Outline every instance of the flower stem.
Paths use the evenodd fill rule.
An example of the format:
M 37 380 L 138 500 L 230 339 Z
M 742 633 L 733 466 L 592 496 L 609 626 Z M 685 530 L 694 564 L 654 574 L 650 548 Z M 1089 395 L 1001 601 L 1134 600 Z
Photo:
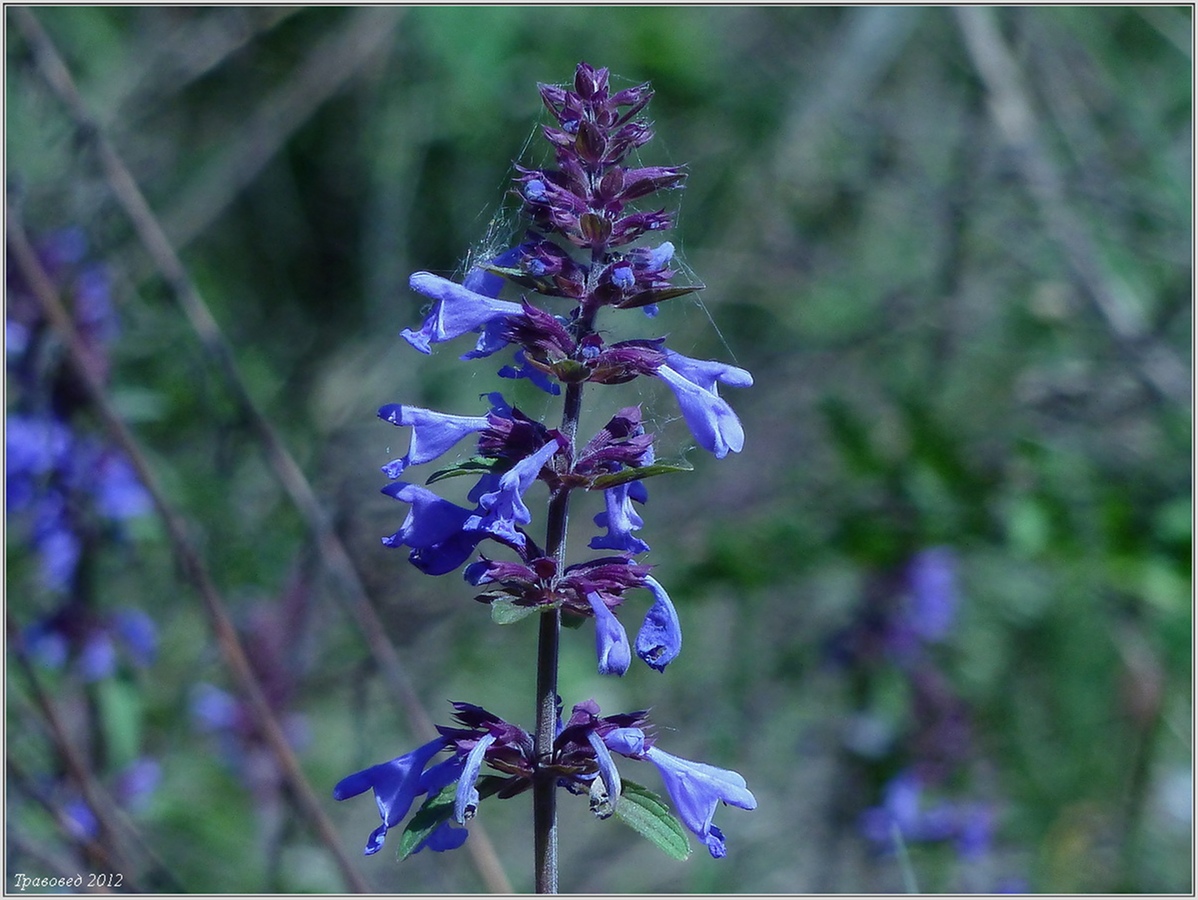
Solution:
M 541 615 L 538 642 L 536 693 L 536 725 L 534 751 L 540 768 L 551 761 L 556 733 L 558 694 L 558 667 L 561 621 L 560 610 L 555 608 Z M 535 893 L 557 893 L 557 852 L 556 777 L 552 769 L 539 769 L 533 784 L 535 880 Z M 546 552 L 556 560 L 558 572 L 564 571 L 570 490 L 563 487 L 552 495 L 548 506 Z M 573 383 L 566 386 L 561 432 L 569 439 L 571 459 L 581 410 L 582 384 Z M 579 324 L 581 333 L 588 332 L 593 325 L 592 315 L 583 317 Z

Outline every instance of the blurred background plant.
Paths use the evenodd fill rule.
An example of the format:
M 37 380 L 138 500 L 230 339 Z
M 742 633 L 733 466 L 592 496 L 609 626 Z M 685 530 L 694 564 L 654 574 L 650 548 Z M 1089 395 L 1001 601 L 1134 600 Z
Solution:
M 674 245 L 707 290 L 664 306 L 656 324 L 684 354 L 735 360 L 757 379 L 735 402 L 748 438 L 743 454 L 718 466 L 692 447 L 670 401 L 651 385 L 629 393 L 703 477 L 704 491 L 657 488 L 645 536 L 682 616 L 688 644 L 666 681 L 647 670 L 600 681 L 586 646 L 565 649 L 561 692 L 624 710 L 651 704 L 660 730 L 702 720 L 708 731 L 678 728 L 670 749 L 741 771 L 761 800 L 726 860 L 671 861 L 633 834 L 563 808 L 560 886 L 569 892 L 1184 891 L 1192 890 L 1191 495 L 1192 11 L 1186 7 L 1015 8 L 563 7 L 363 8 L 9 7 L 6 12 L 8 251 L 6 312 L 7 877 L 119 870 L 130 888 L 195 891 L 478 891 L 498 884 L 481 859 L 357 857 L 373 812 L 337 807 L 329 792 L 340 774 L 401 752 L 463 697 L 528 726 L 533 678 L 470 595 L 417 573 L 378 542 L 399 524 L 378 469 L 402 447 L 374 411 L 386 402 L 459 409 L 494 384 L 489 368 L 463 378 L 451 352 L 415 361 L 397 338 L 421 313 L 405 279 L 416 268 L 461 275 L 463 247 L 500 248 L 519 226 L 500 198 L 541 115 L 534 84 L 566 80 L 580 59 L 654 86 L 657 135 L 644 163 L 690 166 Z M 77 327 L 83 356 L 175 511 L 245 645 L 265 706 L 248 706 L 175 542 L 86 390 L 12 246 L 24 234 Z M 531 887 L 531 821 L 520 800 L 489 806 L 480 820 L 513 887 Z M 290 774 L 254 709 L 275 714 L 303 769 Z M 513 385 L 508 395 L 537 414 L 536 389 Z M 303 806 L 303 780 L 324 810 Z

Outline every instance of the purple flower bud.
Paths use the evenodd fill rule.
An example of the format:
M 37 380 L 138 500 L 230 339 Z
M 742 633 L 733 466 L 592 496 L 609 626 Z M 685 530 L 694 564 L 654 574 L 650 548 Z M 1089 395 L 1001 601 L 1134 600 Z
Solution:
M 421 353 L 431 353 L 430 344 L 449 341 L 502 317 L 520 314 L 523 310 L 520 304 L 491 298 L 429 272 L 415 272 L 409 282 L 412 289 L 435 300 L 434 307 L 417 333 L 406 328 L 400 335 Z
M 397 825 L 406 815 L 420 790 L 421 776 L 425 767 L 434 755 L 448 745 L 445 737 L 439 737 L 405 755 L 347 776 L 334 787 L 333 798 L 340 801 L 359 795 L 369 789 L 373 789 L 382 824 L 371 833 L 364 851 L 365 855 L 372 855 L 381 849 L 388 829 Z
M 591 592 L 586 595 L 594 614 L 596 631 L 596 647 L 599 674 L 623 676 L 631 663 L 631 652 L 626 633 L 622 625 L 597 592 Z
M 413 428 L 408 452 L 405 456 L 389 463 L 382 469 L 389 478 L 398 478 L 407 467 L 431 461 L 441 456 L 467 435 L 481 431 L 488 426 L 488 418 L 451 415 L 416 407 L 396 404 L 389 404 L 379 409 L 378 416 L 384 420 L 398 426 L 409 426 Z

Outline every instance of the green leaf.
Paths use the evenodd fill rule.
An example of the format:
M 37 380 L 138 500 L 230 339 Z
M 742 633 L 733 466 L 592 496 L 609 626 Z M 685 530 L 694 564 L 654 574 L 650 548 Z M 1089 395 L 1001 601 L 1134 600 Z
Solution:
M 490 603 L 492 621 L 499 625 L 505 625 L 512 624 L 541 611 L 544 607 L 533 605 L 522 605 L 510 599 L 504 598 L 495 600 Z
M 706 285 L 699 284 L 695 285 L 676 286 L 639 292 L 626 300 L 615 305 L 619 308 L 624 309 L 637 308 L 652 304 L 658 303 L 704 289 Z
M 502 461 L 499 460 L 476 456 L 464 462 L 459 463 L 449 468 L 439 470 L 428 477 L 425 484 L 432 484 L 443 479 L 465 475 L 474 475 L 483 472 L 493 472 Z
M 588 489 L 595 490 L 606 489 L 621 484 L 662 474 L 693 471 L 693 466 L 683 461 L 676 463 L 656 463 L 645 466 L 625 468 L 618 472 L 601 475 L 592 480 Z
M 648 839 L 672 858 L 679 860 L 687 860 L 691 851 L 688 837 L 682 825 L 657 794 L 634 782 L 623 780 L 623 789 L 619 800 L 615 806 L 615 816 Z
M 141 742 L 141 703 L 139 693 L 134 685 L 115 678 L 107 678 L 97 684 L 97 697 L 101 715 L 102 726 L 109 754 L 115 766 L 121 767 L 132 763 L 139 754 Z

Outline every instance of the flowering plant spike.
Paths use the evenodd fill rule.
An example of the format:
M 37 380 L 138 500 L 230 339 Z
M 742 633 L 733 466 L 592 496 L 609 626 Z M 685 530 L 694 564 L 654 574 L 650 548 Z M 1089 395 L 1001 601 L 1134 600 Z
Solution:
M 551 121 L 540 130 L 553 149 L 553 167 L 516 169 L 513 187 L 528 226 L 517 244 L 468 270 L 461 284 L 424 270 L 410 276 L 411 290 L 432 301 L 421 327 L 400 334 L 415 350 L 429 355 L 437 344 L 475 340 L 460 358 L 467 364 L 502 353 L 501 378 L 526 378 L 550 395 L 563 396 L 563 413 L 557 428 L 535 420 L 494 392 L 485 397 L 486 408 L 445 413 L 394 402 L 379 409 L 379 417 L 410 432 L 407 454 L 381 467 L 390 482 L 382 492 L 407 506 L 405 519 L 383 545 L 407 549 L 410 562 L 428 576 L 461 572 L 499 624 L 538 619 L 536 726 L 531 733 L 467 702 L 454 704 L 456 724 L 417 749 L 344 778 L 333 791 L 338 801 L 373 790 L 382 822 L 365 845 L 373 855 L 423 795 L 400 840 L 399 855 L 457 848 L 468 838 L 465 825 L 487 798 L 533 793 L 536 890 L 556 892 L 556 789 L 587 796 L 597 817 L 618 817 L 674 855 L 685 856 L 688 829 L 719 859 L 727 852 L 724 834 L 712 821 L 720 803 L 753 810 L 757 802 L 738 773 L 678 757 L 658 748 L 643 711 L 602 717 L 593 700 L 578 704 L 564 725 L 556 686 L 561 623 L 578 625 L 593 618 L 598 674 L 623 676 L 637 658 L 660 673 L 679 655 L 682 645 L 681 619 L 666 589 L 640 558 L 651 549 L 641 535 L 648 477 L 690 468 L 657 462 L 639 405 L 618 408 L 604 426 L 583 444 L 577 434 L 585 386 L 622 384 L 641 377 L 658 378 L 670 389 L 697 444 L 719 459 L 744 447 L 744 428 L 717 386 L 748 387 L 753 377 L 738 366 L 683 356 L 658 336 L 609 342 L 597 324 L 602 310 L 640 310 L 652 319 L 659 304 L 702 288 L 700 284 L 675 283 L 674 246 L 653 234 L 671 228 L 673 215 L 651 198 L 682 186 L 687 174 L 680 166 L 630 166 L 629 156 L 653 137 L 648 123 L 639 116 L 653 94 L 647 83 L 612 92 L 607 71 L 580 62 L 571 87 L 539 85 Z M 565 550 L 571 497 L 580 492 L 599 496 L 590 558 L 568 563 Z M 658 771 L 674 811 L 649 790 L 623 778 L 612 755 L 650 762 Z M 454 475 L 476 478 L 465 507 L 442 498 L 429 486 Z M 550 494 L 542 544 L 525 497 L 538 480 Z M 410 471 L 455 451 L 471 454 L 415 483 Z M 633 640 L 626 630 L 625 602 L 647 605 Z M 499 298 L 506 285 L 513 299 Z

